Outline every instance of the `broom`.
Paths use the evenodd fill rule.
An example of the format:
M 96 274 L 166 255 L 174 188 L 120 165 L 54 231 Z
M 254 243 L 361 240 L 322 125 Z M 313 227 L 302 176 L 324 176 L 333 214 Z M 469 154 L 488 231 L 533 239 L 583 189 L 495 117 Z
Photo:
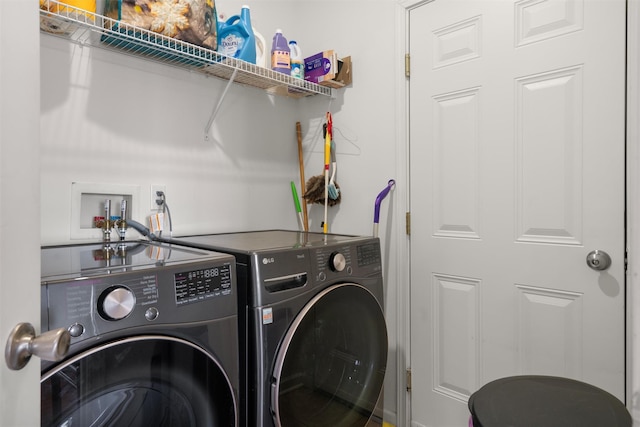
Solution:
M 306 193 L 304 173 L 304 165 L 302 143 L 302 135 L 301 126 L 300 122 L 296 122 L 297 143 L 298 147 L 299 166 L 300 172 L 300 179 L 301 191 L 304 199 L 304 194 Z M 303 218 L 303 230 L 308 232 L 308 221 L 307 204 L 305 199 L 305 203 L 302 204 Z
M 324 180 L 325 184 L 324 189 L 324 213 L 323 230 L 324 234 L 328 234 L 328 204 L 329 196 L 328 192 L 329 186 L 329 176 L 330 154 L 330 148 L 332 128 L 332 123 L 331 116 L 329 112 L 327 112 L 327 123 L 325 139 L 324 152 Z
M 331 115 L 327 112 L 328 123 L 323 124 L 323 136 L 325 140 L 325 169 L 322 175 L 312 176 L 307 182 L 303 197 L 308 203 L 317 204 L 325 204 L 326 201 L 328 206 L 333 206 L 341 202 L 341 195 L 339 189 L 339 185 L 333 180 L 325 184 L 325 170 L 328 176 L 329 163 L 331 154 L 335 155 L 332 151 L 332 144 Z M 327 189 L 327 194 L 324 193 Z

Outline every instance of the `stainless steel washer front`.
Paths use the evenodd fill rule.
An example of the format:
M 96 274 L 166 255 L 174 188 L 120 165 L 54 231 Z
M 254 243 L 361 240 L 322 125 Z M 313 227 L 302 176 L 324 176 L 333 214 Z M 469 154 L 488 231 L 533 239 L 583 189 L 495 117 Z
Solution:
M 236 427 L 238 423 L 238 387 L 237 295 L 234 258 L 229 255 L 148 242 L 131 242 L 104 246 L 100 244 L 48 247 L 42 249 L 42 331 L 66 328 L 72 336 L 69 354 L 60 362 L 43 362 L 41 382 L 41 426 L 213 426 Z
M 173 243 L 230 253 L 236 257 L 239 285 L 239 308 L 241 357 L 244 363 L 241 369 L 244 426 L 249 427 L 327 427 L 350 427 L 365 426 L 374 418 L 381 424 L 381 396 L 388 351 L 387 333 L 383 310 L 383 289 L 380 247 L 377 238 L 277 230 L 180 237 L 167 240 Z

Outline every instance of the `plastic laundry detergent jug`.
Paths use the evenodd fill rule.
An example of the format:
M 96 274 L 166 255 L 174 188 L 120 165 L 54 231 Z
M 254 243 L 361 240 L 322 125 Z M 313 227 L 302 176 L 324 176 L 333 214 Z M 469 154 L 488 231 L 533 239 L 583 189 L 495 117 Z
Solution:
M 283 35 L 281 29 L 277 29 L 273 39 L 271 53 L 271 69 L 288 75 L 291 73 L 290 50 L 289 45 L 286 39 Z
M 303 79 L 305 66 L 301 48 L 300 47 L 295 40 L 289 41 L 290 53 L 290 62 L 291 70 L 290 75 L 296 78 Z
M 255 64 L 261 67 L 267 67 L 267 47 L 266 42 L 264 38 L 260 32 L 253 28 L 253 30 L 256 42 L 256 60 Z
M 219 25 L 217 39 L 217 51 L 221 54 L 255 64 L 256 62 L 256 42 L 251 23 L 250 12 L 249 6 L 245 5 L 242 7 L 240 16 L 236 15 L 232 16 Z

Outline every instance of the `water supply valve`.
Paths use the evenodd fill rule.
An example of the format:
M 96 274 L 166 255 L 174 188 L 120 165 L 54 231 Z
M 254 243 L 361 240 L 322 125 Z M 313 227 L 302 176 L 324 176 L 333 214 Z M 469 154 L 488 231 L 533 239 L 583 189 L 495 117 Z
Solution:
M 106 199 L 104 203 L 104 216 L 95 216 L 93 219 L 93 223 L 96 228 L 102 229 L 103 233 L 103 242 L 111 242 L 111 232 L 114 227 L 119 235 L 121 241 L 125 240 L 128 225 L 126 220 L 127 216 L 127 202 L 124 198 L 121 202 L 121 216 L 111 216 L 111 199 Z
M 115 221 L 114 225 L 119 235 L 121 241 L 125 240 L 127 228 L 127 224 L 126 220 L 127 216 L 127 202 L 124 198 L 121 202 L 121 214 L 119 218 Z
M 100 217 L 94 217 L 94 223 L 95 227 L 102 229 L 103 233 L 103 242 L 110 242 L 111 229 L 113 228 L 113 223 L 111 215 L 111 200 L 106 198 L 104 205 L 104 216 Z

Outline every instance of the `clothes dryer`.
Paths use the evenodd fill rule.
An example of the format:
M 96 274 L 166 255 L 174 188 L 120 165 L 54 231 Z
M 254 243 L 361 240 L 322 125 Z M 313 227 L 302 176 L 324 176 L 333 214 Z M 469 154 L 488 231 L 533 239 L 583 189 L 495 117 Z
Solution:
M 43 247 L 41 251 L 42 269 L 42 332 L 64 328 L 72 335 L 69 352 L 61 362 L 42 362 L 41 391 L 41 426 L 213 426 L 234 427 L 238 425 L 238 395 L 239 389 L 235 261 L 230 255 L 152 242 L 126 242 L 109 245 L 97 244 Z
M 243 422 L 247 427 L 347 427 L 365 426 L 381 414 L 381 396 L 388 352 L 387 330 L 383 310 L 383 288 L 380 244 L 377 238 L 278 230 L 179 237 L 165 240 L 172 243 L 230 253 L 236 257 L 239 288 L 239 307 L 240 333 Z

